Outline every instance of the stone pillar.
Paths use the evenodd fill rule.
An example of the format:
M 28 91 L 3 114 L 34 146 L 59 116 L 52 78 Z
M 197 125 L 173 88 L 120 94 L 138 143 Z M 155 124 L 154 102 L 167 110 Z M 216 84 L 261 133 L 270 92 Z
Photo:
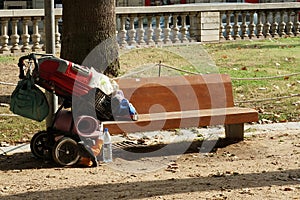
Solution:
M 262 18 L 263 14 L 261 11 L 257 13 L 258 17 L 257 18 L 258 21 L 257 24 L 258 22 L 257 27 L 257 35 L 256 33 L 257 38 L 262 38 L 263 36 L 263 29 Z
M 296 36 L 300 35 L 299 28 L 300 30 L 300 24 L 298 16 L 298 12 L 300 12 L 298 10 L 294 10 L 295 15 L 294 22 L 294 35 Z
M 285 21 L 284 20 L 285 11 L 281 11 L 280 14 L 280 21 L 281 21 L 279 25 L 279 35 L 282 37 L 286 35 L 285 31 L 286 25 Z
M 156 22 L 155 37 L 155 43 L 157 44 L 161 44 L 162 42 L 161 35 L 162 31 L 160 23 L 161 16 L 159 15 L 157 15 L 156 18 Z
M 250 13 L 250 22 L 248 28 L 249 26 L 249 38 L 251 39 L 255 38 L 256 34 L 255 36 L 255 29 L 256 25 L 254 23 L 254 13 L 252 10 Z
M 165 22 L 164 27 L 165 25 L 164 32 L 164 41 L 163 39 L 164 44 L 169 44 L 171 43 L 170 34 L 171 30 L 169 26 L 169 15 L 165 15 L 167 16 L 164 16 L 164 24 Z
M 153 32 L 152 21 L 152 16 L 148 16 L 147 19 L 147 28 L 148 26 L 147 35 L 147 42 L 146 40 L 147 45 L 153 45 L 155 44 L 152 38 L 153 36 L 153 34 L 154 30 Z
M 129 36 L 128 44 L 132 46 L 134 46 L 136 43 L 135 39 L 136 35 L 136 31 L 134 25 L 135 16 L 130 16 L 129 18 L 130 20 L 129 24 L 130 22 L 130 28 L 129 28 L 130 30 L 128 32 L 128 38 Z
M 143 21 L 144 17 L 143 16 L 139 16 L 138 19 L 138 44 L 140 45 L 144 45 L 145 43 L 144 37 L 145 35 L 145 31 L 143 27 Z
M 220 38 L 220 29 L 219 31 L 220 25 L 220 13 L 218 12 L 201 12 L 201 22 L 200 41 L 203 42 L 219 42 Z
M 32 40 L 33 42 L 32 51 L 36 51 L 34 52 L 41 50 L 40 44 L 41 34 L 40 36 L 39 31 L 38 22 L 42 19 L 39 17 L 34 17 L 33 20 L 33 29 Z
M 270 38 L 271 36 L 270 32 L 271 26 L 270 19 L 269 21 L 270 12 L 265 12 L 265 23 L 263 29 L 263 33 L 265 37 L 266 38 Z
M 30 20 L 30 18 L 28 18 L 24 17 L 22 22 L 24 23 L 22 23 L 23 27 L 23 33 L 21 37 L 22 39 L 23 46 L 21 48 L 22 52 L 26 52 L 30 50 L 29 44 L 30 38 L 30 36 L 28 30 L 28 23 Z
M 241 33 L 241 38 L 243 39 L 247 39 L 248 37 L 247 28 L 246 19 L 247 13 L 248 12 L 244 11 L 242 13 L 242 18 Z
M 232 29 L 231 22 L 231 15 L 232 11 L 227 11 L 226 14 L 226 24 L 225 28 L 226 32 L 226 40 L 232 40 L 231 29 Z
M 193 12 L 194 13 L 190 14 L 190 31 L 191 41 L 195 41 L 196 42 L 201 40 L 201 13 Z
M 276 20 L 276 15 L 277 11 L 273 11 L 275 12 L 272 12 L 272 19 L 273 19 L 271 27 L 272 33 L 272 37 L 277 38 L 279 36 L 278 33 L 278 24 Z
M 21 51 L 19 45 L 19 40 L 20 36 L 18 34 L 18 24 L 19 18 L 12 18 L 11 22 L 12 24 L 12 35 L 10 36 L 12 45 L 11 49 L 10 49 L 12 53 L 17 53 Z
M 223 21 L 223 17 L 225 13 L 224 12 L 220 12 L 220 26 L 219 30 L 220 28 L 219 32 L 219 36 L 220 40 L 225 40 L 224 33 L 223 35 L 224 29 L 224 27 L 222 19 Z
M 292 18 L 293 12 L 292 11 L 288 11 L 287 15 L 288 14 L 287 32 L 287 35 L 292 36 L 293 36 L 293 25 Z
M 187 35 L 187 31 L 186 20 L 186 16 L 188 15 L 184 14 L 182 15 L 181 16 L 182 22 L 182 26 L 180 30 L 181 36 L 181 41 L 182 43 L 186 43 L 188 42 Z
M 238 19 L 239 19 L 239 15 L 240 13 L 241 12 L 237 11 L 235 12 L 234 13 L 234 20 L 233 33 L 233 37 L 235 40 L 239 40 L 241 38 L 239 34 L 240 27 Z
M 59 31 L 59 21 L 60 17 L 55 17 L 55 48 L 59 49 L 61 46 L 61 40 L 60 36 L 61 38 L 61 33 Z
M 121 46 L 125 46 L 127 45 L 126 38 L 126 32 L 127 34 L 126 27 L 126 18 L 128 17 L 122 16 L 121 19 L 121 30 L 119 31 L 120 45 Z
M 172 34 L 173 38 L 172 36 L 172 42 L 174 43 L 178 43 L 179 41 L 178 35 L 179 31 L 178 24 L 178 15 L 173 15 L 173 23 Z
M 5 53 L 9 53 L 8 42 L 9 38 L 8 33 L 8 24 L 9 18 L 2 18 L 1 21 L 2 32 L 1 39 L 1 46 L 2 46 L 0 50 L 0 53 L 5 54 Z

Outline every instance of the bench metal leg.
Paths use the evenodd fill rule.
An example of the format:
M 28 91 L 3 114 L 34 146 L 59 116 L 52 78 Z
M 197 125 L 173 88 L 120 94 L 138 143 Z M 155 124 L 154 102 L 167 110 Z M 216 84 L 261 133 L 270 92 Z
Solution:
M 237 124 L 225 125 L 225 135 L 226 139 L 241 141 L 244 139 L 244 123 L 240 124 Z

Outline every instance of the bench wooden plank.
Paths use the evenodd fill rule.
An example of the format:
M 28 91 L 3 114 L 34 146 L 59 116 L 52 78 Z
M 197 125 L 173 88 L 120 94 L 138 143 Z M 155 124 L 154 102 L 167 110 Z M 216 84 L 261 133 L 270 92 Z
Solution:
M 232 87 L 230 77 L 225 74 L 207 74 L 209 75 L 186 76 L 164 77 L 121 79 L 117 81 L 124 94 L 136 108 L 139 114 L 144 114 L 158 112 L 168 112 L 189 110 L 193 110 L 217 108 L 232 107 L 234 106 L 233 102 Z
M 253 109 L 245 108 L 232 107 L 230 108 L 209 109 L 172 112 L 158 113 L 144 114 L 140 115 L 138 121 L 112 121 L 104 122 L 103 124 L 105 128 L 109 128 L 111 134 L 115 134 L 139 132 L 159 130 L 165 130 L 177 128 L 181 128 L 196 127 L 213 125 L 228 124 L 239 124 L 249 122 L 257 121 L 258 119 L 257 111 Z

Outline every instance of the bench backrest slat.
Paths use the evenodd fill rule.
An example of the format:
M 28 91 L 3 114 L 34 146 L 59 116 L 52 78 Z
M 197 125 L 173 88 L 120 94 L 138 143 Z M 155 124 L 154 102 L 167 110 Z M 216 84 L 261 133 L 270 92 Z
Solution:
M 135 78 L 125 79 L 119 79 L 118 83 L 126 98 L 128 98 L 140 114 L 177 111 L 194 110 L 216 108 L 234 107 L 231 81 L 229 76 L 224 74 L 208 74 L 206 75 L 185 76 L 165 77 Z

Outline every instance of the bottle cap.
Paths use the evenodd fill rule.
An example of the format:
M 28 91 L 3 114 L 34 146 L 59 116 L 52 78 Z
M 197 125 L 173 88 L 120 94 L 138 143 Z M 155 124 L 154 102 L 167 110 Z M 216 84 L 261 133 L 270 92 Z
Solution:
M 104 128 L 104 132 L 107 132 L 108 130 L 108 128 Z

